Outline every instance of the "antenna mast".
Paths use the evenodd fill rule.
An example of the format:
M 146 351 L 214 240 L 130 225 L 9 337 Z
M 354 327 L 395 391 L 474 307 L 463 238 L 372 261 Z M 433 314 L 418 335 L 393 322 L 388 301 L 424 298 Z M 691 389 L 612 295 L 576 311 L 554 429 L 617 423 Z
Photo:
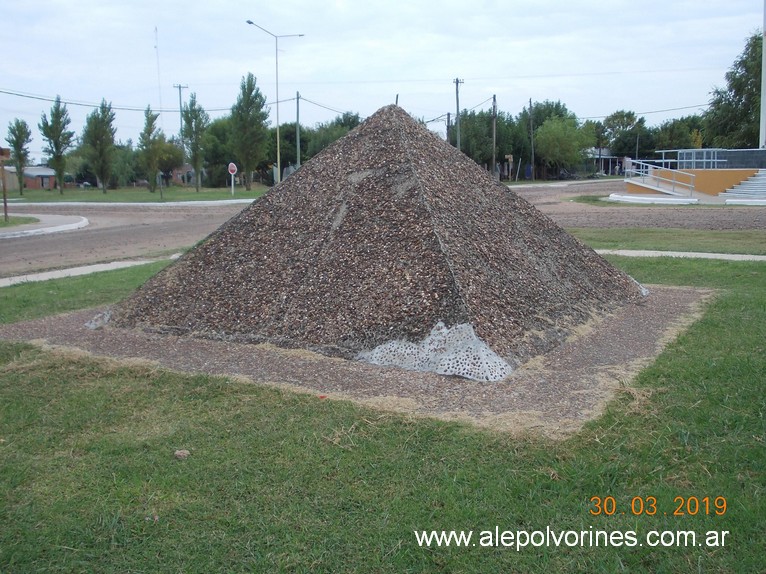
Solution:
M 162 93 L 160 71 L 160 65 L 158 43 L 158 30 L 156 25 L 154 29 L 155 40 L 155 44 L 154 46 L 156 54 L 157 75 L 158 81 L 159 106 L 158 113 L 160 118 L 161 126 L 164 128 L 162 117 Z

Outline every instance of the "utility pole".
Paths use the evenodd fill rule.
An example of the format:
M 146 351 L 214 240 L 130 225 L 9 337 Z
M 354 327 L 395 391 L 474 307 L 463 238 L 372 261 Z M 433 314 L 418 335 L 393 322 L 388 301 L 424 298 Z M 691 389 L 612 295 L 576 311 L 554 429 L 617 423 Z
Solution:
M 179 135 L 183 131 L 182 100 L 182 89 L 188 89 L 188 85 L 173 84 L 173 87 L 178 89 L 179 97 L 179 107 L 180 129 Z
M 179 118 L 180 126 L 179 137 L 181 144 L 182 153 L 184 154 L 184 160 L 185 158 L 185 148 L 183 136 L 183 119 L 182 96 L 182 89 L 188 89 L 188 85 L 173 84 L 173 87 L 178 89 L 179 95 Z
M 496 95 L 493 95 L 492 130 L 492 162 L 491 166 L 492 172 L 492 177 L 495 178 L 496 174 L 496 137 L 497 115 L 497 110 Z
M 278 55 L 279 54 L 278 41 L 280 38 L 303 37 L 305 34 L 299 34 L 277 35 L 262 27 L 250 20 L 246 20 L 247 24 L 252 25 L 257 28 L 270 35 L 275 39 L 275 69 L 276 91 L 275 105 L 276 109 L 276 171 L 274 179 L 274 185 L 280 183 L 282 174 L 281 173 L 280 131 L 279 108 L 279 78 Z
M 300 137 L 300 122 L 299 118 L 300 98 L 300 93 L 296 91 L 296 153 L 297 157 L 296 162 L 296 169 L 301 166 L 301 160 Z
M 454 82 L 456 86 L 456 118 L 455 122 L 456 130 L 456 139 L 457 149 L 460 150 L 461 148 L 460 125 L 460 118 L 459 95 L 459 85 L 465 82 L 459 78 L 455 78 Z
M 6 160 L 10 160 L 11 156 L 11 150 L 8 148 L 0 148 L 0 184 L 2 185 L 3 201 L 4 220 L 7 224 L 9 221 L 8 209 L 7 188 L 6 177 L 4 164 Z
M 766 49 L 762 49 L 761 74 L 760 121 L 759 146 L 761 149 L 766 148 Z M 764 41 L 763 45 L 766 46 L 766 0 L 764 0 L 764 8 L 763 25 L 764 27 L 762 31 Z
M 531 169 L 532 181 L 535 182 L 535 165 L 534 142 L 533 117 L 532 110 L 532 101 L 530 97 L 529 104 L 530 128 L 531 154 Z

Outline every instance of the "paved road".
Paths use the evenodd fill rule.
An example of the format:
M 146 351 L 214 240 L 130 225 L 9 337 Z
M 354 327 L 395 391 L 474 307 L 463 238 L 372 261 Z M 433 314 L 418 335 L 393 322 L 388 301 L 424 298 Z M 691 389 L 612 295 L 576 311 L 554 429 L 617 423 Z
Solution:
M 211 233 L 227 220 L 245 208 L 244 204 L 201 204 L 111 205 L 65 204 L 43 205 L 11 205 L 11 214 L 46 214 L 64 216 L 69 218 L 86 217 L 90 224 L 82 229 L 47 235 L 0 239 L 0 277 L 18 276 L 43 271 L 134 259 L 166 256 L 190 247 Z M 512 189 L 565 227 L 640 227 L 708 229 L 715 230 L 766 229 L 766 207 L 687 207 L 655 206 L 651 207 L 595 206 L 572 201 L 577 195 L 604 194 L 625 190 L 621 181 L 595 182 L 581 182 L 519 186 Z
M 93 206 L 83 204 L 62 206 L 14 205 L 11 213 L 15 215 L 44 213 L 87 218 L 90 224 L 81 229 L 53 234 L 0 239 L 0 278 L 48 270 L 137 258 L 142 258 L 168 255 L 191 246 L 211 233 L 223 223 L 244 208 L 243 204 L 163 206 L 152 207 L 140 206 Z

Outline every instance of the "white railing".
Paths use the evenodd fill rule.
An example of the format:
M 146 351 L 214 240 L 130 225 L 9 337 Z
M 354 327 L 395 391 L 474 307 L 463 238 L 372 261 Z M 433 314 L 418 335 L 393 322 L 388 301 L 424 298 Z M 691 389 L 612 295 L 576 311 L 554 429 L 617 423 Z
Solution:
M 695 188 L 695 174 L 679 170 L 666 167 L 661 167 L 642 161 L 633 160 L 630 167 L 625 172 L 625 180 L 642 184 L 673 195 L 685 195 L 692 196 Z

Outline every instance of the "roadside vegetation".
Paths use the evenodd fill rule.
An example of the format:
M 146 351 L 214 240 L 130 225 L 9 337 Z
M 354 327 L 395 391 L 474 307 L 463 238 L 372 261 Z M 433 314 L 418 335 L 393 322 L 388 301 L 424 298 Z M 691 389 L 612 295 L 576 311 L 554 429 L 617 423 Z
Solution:
M 168 260 L 111 271 L 56 280 L 20 283 L 0 289 L 0 323 L 10 323 L 49 316 L 85 308 L 111 304 L 124 298 L 146 281 L 150 277 L 169 264 Z
M 568 232 L 595 249 L 657 250 L 664 251 L 686 251 L 691 252 L 766 255 L 766 230 L 748 230 L 726 231 L 662 228 L 567 228 Z
M 322 572 L 604 572 L 745 573 L 762 571 L 766 545 L 766 504 L 763 493 L 766 470 L 766 399 L 762 390 L 766 372 L 766 265 L 761 263 L 609 257 L 611 261 L 645 284 L 690 285 L 719 290 L 702 317 L 667 347 L 656 362 L 624 385 L 605 413 L 569 439 L 558 442 L 534 436 L 514 437 L 457 424 L 385 413 L 349 403 L 260 386 L 234 378 L 173 373 L 149 364 L 124 363 L 4 341 L 0 346 L 0 572 L 141 571 L 226 572 L 275 571 Z M 470 548 L 418 547 L 413 530 L 505 530 L 635 531 L 641 538 L 649 531 L 730 532 L 722 547 L 582 547 Z M 10 322 L 119 300 L 163 265 L 154 265 L 0 289 L 1 322 Z M 614 497 L 616 512 L 594 516 L 594 497 Z M 176 449 L 189 449 L 189 458 L 175 459 Z M 657 513 L 647 514 L 649 497 L 656 500 Z
M 26 224 L 35 223 L 39 221 L 37 218 L 24 216 L 9 216 L 7 222 L 4 218 L 0 218 L 0 229 L 5 228 Z
M 185 201 L 213 201 L 237 199 L 256 199 L 265 193 L 269 188 L 264 185 L 254 183 L 250 191 L 241 186 L 236 186 L 233 197 L 230 188 L 201 188 L 198 193 L 194 187 L 173 186 L 164 189 L 162 194 L 157 191 L 153 193 L 146 187 L 127 187 L 111 190 L 106 194 L 94 187 L 66 189 L 64 196 L 55 191 L 45 190 L 25 190 L 22 202 L 32 203 L 61 202 L 97 202 L 118 203 L 122 202 L 135 203 L 153 203 Z M 13 205 L 21 201 L 10 201 L 9 207 L 12 211 Z
M 488 170 L 495 161 L 505 179 L 566 179 L 598 174 L 620 173 L 622 160 L 626 156 L 650 160 L 659 157 L 655 151 L 709 147 L 756 148 L 758 144 L 759 119 L 752 112 L 759 100 L 762 35 L 754 32 L 745 42 L 745 47 L 726 74 L 726 87 L 712 87 L 712 99 L 705 113 L 670 119 L 657 126 L 648 126 L 646 118 L 630 110 L 616 110 L 600 120 L 581 119 L 561 101 L 533 101 L 516 113 L 473 109 L 460 111 L 461 151 Z M 212 120 L 194 92 L 182 106 L 180 131 L 177 135 L 166 134 L 157 124 L 158 114 L 146 106 L 144 126 L 136 142 L 119 139 L 111 103 L 104 100 L 89 116 L 78 138 L 72 128 L 66 104 L 56 97 L 49 113 L 43 112 L 37 127 L 45 142 L 43 162 L 55 171 L 60 193 L 68 193 L 62 182 L 88 183 L 105 191 L 141 182 L 153 187 L 163 180 L 166 188 L 174 176 L 193 186 L 226 187 L 229 181 L 227 166 L 233 161 L 239 168 L 238 176 L 248 190 L 254 179 L 271 184 L 277 157 L 276 130 L 255 77 L 250 73 L 243 77 L 230 114 Z M 289 122 L 281 125 L 279 146 L 283 170 L 306 161 L 363 121 L 358 113 L 346 111 L 331 121 L 308 127 Z M 11 163 L 19 175 L 33 162 L 29 150 L 33 129 L 22 119 L 10 121 L 5 139 L 11 150 Z M 421 120 L 457 146 L 457 130 L 451 128 L 448 113 L 438 117 Z M 18 195 L 27 192 L 17 183 Z M 305 104 L 324 106 L 303 98 Z

